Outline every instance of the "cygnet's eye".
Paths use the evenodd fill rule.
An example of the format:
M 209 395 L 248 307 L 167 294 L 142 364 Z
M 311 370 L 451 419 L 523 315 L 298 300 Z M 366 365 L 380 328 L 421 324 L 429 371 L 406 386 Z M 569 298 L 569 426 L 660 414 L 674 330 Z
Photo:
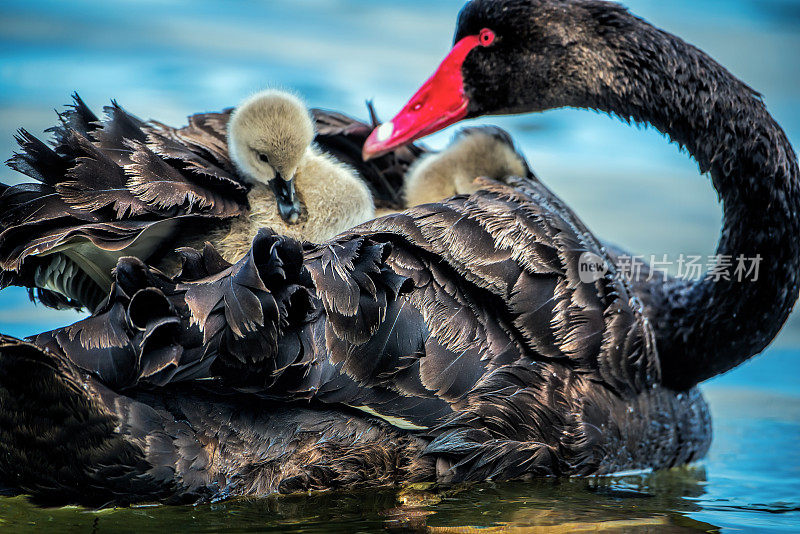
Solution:
M 263 162 L 269 164 L 269 159 L 267 155 L 263 153 L 259 153 L 258 158 Z

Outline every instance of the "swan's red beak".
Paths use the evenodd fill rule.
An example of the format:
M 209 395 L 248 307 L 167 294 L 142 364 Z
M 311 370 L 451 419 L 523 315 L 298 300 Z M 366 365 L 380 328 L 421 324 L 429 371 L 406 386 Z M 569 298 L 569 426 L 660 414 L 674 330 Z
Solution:
M 383 124 L 374 130 L 365 142 L 363 149 L 363 158 L 367 160 L 384 154 L 397 147 L 438 131 L 466 117 L 469 102 L 464 89 L 462 67 L 468 53 L 481 43 L 479 36 L 468 36 L 459 41 L 441 64 L 435 73 L 424 84 L 392 121 Z

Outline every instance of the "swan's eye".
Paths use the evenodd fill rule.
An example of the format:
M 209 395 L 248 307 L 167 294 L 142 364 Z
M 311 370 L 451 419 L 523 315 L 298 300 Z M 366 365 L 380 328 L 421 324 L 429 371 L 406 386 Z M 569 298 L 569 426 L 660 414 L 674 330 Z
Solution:
M 269 164 L 269 159 L 267 155 L 260 152 L 258 156 L 260 160 L 261 161 L 268 164 Z
M 495 33 L 491 29 L 485 28 L 479 33 L 479 39 L 481 46 L 487 47 L 491 45 L 494 41 L 496 37 Z

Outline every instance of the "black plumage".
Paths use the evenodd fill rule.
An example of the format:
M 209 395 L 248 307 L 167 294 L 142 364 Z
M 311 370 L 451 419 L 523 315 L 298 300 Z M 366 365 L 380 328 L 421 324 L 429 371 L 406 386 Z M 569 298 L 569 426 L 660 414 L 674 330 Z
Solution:
M 798 182 L 796 158 L 786 138 L 751 90 L 699 51 L 607 2 L 543 0 L 474 1 L 462 11 L 456 39 L 492 28 L 498 39 L 468 54 L 462 71 L 471 114 L 573 105 L 602 109 L 657 126 L 688 146 L 711 175 L 727 206 L 721 252 L 768 250 L 783 261 L 770 266 L 769 277 L 738 287 L 728 284 L 635 284 L 617 269 L 614 258 L 556 196 L 531 176 L 481 181 L 479 192 L 372 220 L 322 245 L 302 244 L 264 229 L 247 256 L 231 266 L 212 250 L 183 250 L 183 272 L 170 277 L 132 257 L 116 265 L 111 292 L 91 318 L 24 342 L 5 338 L 0 346 L 1 418 L 0 483 L 47 499 L 78 502 L 158 500 L 170 501 L 417 481 L 459 481 L 599 474 L 630 469 L 671 467 L 703 457 L 712 439 L 708 407 L 695 384 L 750 357 L 773 338 L 797 297 Z M 585 252 L 605 261 L 605 271 L 592 282 L 581 282 L 577 269 Z M 758 313 L 751 332 L 723 312 L 736 300 Z M 57 432 L 87 420 L 86 443 L 72 443 Z M 55 428 L 57 434 L 40 441 L 30 429 Z M 56 459 L 46 455 L 48 442 L 65 452 Z M 716 91 L 683 90 L 704 83 Z M 752 215 L 757 208 L 770 214 L 768 221 Z
M 0 431 L 3 453 L 0 459 L 0 483 L 31 495 L 42 504 L 74 502 L 95 506 L 158 501 L 175 504 L 246 495 L 260 495 L 342 487 L 387 485 L 400 479 L 423 480 L 431 477 L 431 461 L 418 456 L 425 442 L 378 420 L 365 419 L 337 410 L 257 403 L 246 395 L 231 393 L 220 395 L 202 388 L 174 386 L 168 390 L 139 388 L 120 395 L 58 354 L 46 353 L 29 344 L 0 336 Z
M 172 279 L 130 257 L 118 264 L 111 294 L 93 316 L 67 328 L 36 336 L 34 343 L 127 398 L 136 398 L 141 390 L 169 397 L 183 394 L 233 395 L 248 405 L 289 411 L 295 406 L 343 410 L 359 421 L 386 421 L 415 448 L 403 452 L 420 464 L 413 479 L 397 470 L 394 481 L 506 479 L 538 475 L 590 474 L 630 468 L 664 467 L 702 456 L 710 442 L 705 405 L 697 392 L 680 397 L 658 385 L 658 363 L 648 322 L 631 302 L 625 282 L 614 269 L 588 289 L 566 283 L 569 262 L 583 250 L 596 250 L 575 234 L 565 235 L 568 223 L 547 205 L 549 191 L 521 178 L 508 184 L 486 181 L 479 193 L 375 220 L 325 245 L 305 245 L 263 230 L 248 256 L 231 266 L 211 251 L 185 251 L 184 274 Z M 455 245 L 469 238 L 475 243 L 491 243 L 495 254 L 485 258 Z M 524 291 L 525 305 L 513 299 L 520 287 L 539 285 L 545 289 Z M 197 488 L 177 486 L 172 497 L 195 496 Z M 555 300 L 551 315 L 526 314 Z M 537 339 L 548 339 L 549 355 L 536 351 Z M 540 248 L 538 257 L 513 251 Z M 668 443 L 658 454 L 652 454 L 655 443 Z M 444 240 L 442 230 L 449 227 L 456 235 Z M 597 340 L 587 348 L 578 342 L 584 338 Z M 550 250 L 550 263 L 536 262 Z M 296 479 L 289 487 L 306 490 Z

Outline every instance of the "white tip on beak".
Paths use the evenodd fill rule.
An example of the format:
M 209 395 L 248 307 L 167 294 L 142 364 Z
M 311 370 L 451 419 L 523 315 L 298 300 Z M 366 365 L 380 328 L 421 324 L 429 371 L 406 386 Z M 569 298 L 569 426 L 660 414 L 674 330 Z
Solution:
M 386 122 L 380 126 L 377 130 L 376 134 L 378 142 L 383 142 L 389 139 L 393 133 L 394 127 L 393 122 Z

